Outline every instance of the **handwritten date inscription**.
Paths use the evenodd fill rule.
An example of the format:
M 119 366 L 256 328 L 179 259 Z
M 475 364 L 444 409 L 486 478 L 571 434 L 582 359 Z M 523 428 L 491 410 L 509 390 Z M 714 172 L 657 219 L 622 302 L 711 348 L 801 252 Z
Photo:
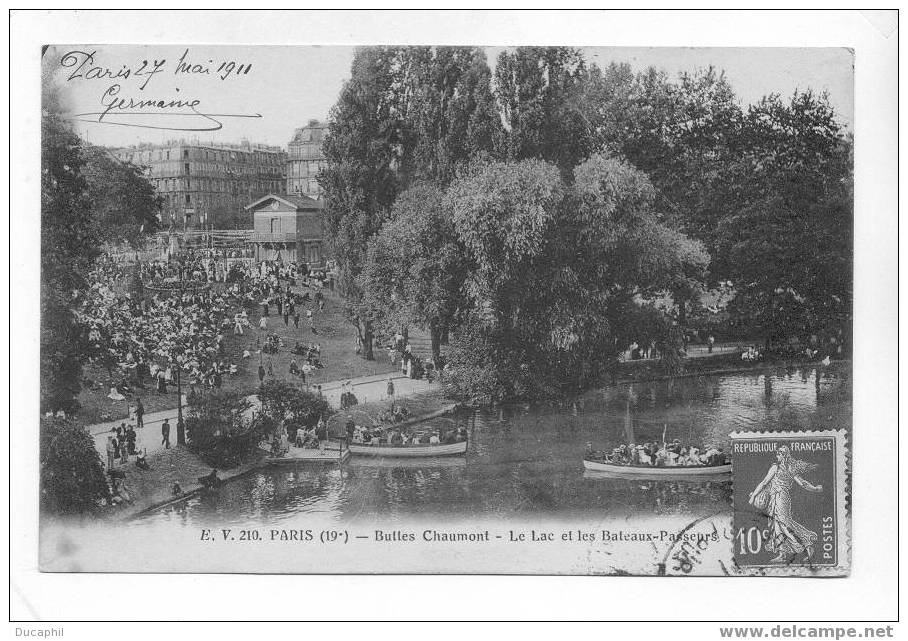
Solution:
M 70 50 L 62 56 L 59 64 L 65 70 L 65 82 L 80 82 L 101 81 L 106 85 L 101 94 L 99 111 L 89 111 L 75 114 L 74 118 L 81 121 L 121 126 L 182 131 L 212 131 L 221 129 L 223 125 L 219 118 L 261 118 L 260 114 L 205 113 L 201 107 L 202 101 L 199 97 L 179 95 L 182 90 L 175 85 L 172 96 L 151 96 L 144 93 L 154 78 L 160 74 L 162 79 L 167 76 L 183 79 L 211 77 L 220 82 L 247 75 L 252 71 L 252 63 L 230 60 L 216 61 L 212 59 L 202 60 L 193 59 L 188 48 L 175 61 L 169 62 L 167 58 L 144 59 L 132 64 L 107 65 L 100 62 L 97 51 Z M 175 124 L 161 123 L 161 116 L 176 119 Z M 143 93 L 136 95 L 126 93 L 134 90 Z

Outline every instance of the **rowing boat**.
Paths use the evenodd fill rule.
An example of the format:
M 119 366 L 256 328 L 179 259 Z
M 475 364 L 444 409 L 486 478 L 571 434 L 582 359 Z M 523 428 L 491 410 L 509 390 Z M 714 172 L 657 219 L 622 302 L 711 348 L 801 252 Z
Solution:
M 267 454 L 265 461 L 269 464 L 276 465 L 310 463 L 341 463 L 347 460 L 350 455 L 349 450 L 339 447 L 336 443 L 326 442 L 323 448 L 304 448 L 291 446 L 288 451 L 280 455 L 276 456 L 271 453 L 270 448 L 261 447 Z
M 608 473 L 613 476 L 628 477 L 664 478 L 668 479 L 694 477 L 712 477 L 730 475 L 732 467 L 730 463 L 719 465 L 671 466 L 627 465 L 589 459 L 583 459 L 584 467 L 587 471 Z
M 355 456 L 364 456 L 398 458 L 433 457 L 463 455 L 467 450 L 468 442 L 467 440 L 448 444 L 427 444 L 393 445 L 386 444 L 378 445 L 371 445 L 350 443 L 349 448 L 350 453 Z

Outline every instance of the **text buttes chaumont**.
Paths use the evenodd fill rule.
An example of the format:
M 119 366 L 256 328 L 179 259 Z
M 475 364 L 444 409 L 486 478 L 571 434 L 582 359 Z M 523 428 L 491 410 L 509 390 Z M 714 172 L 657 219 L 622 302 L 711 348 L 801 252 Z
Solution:
M 426 529 L 421 534 L 421 540 L 428 542 L 486 542 L 490 541 L 490 534 L 488 530 L 472 532 L 442 532 L 432 529 Z M 397 530 L 386 531 L 374 530 L 373 539 L 377 542 L 399 542 L 416 541 L 416 533 Z

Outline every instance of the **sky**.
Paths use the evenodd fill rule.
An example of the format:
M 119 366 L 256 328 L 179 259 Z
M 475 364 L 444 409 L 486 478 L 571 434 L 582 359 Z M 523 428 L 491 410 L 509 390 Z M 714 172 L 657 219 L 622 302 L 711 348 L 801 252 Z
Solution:
M 96 145 L 120 146 L 180 139 L 219 143 L 253 142 L 285 147 L 295 128 L 303 126 L 311 119 L 326 119 L 349 73 L 354 48 L 341 46 L 198 46 L 73 45 L 49 47 L 44 62 L 62 92 L 64 105 L 75 119 L 81 135 Z M 854 129 L 853 52 L 843 48 L 656 48 L 604 47 L 583 49 L 586 59 L 603 67 L 612 62 L 628 62 L 636 72 L 653 65 L 672 76 L 711 65 L 723 71 L 744 106 L 772 92 L 789 96 L 796 90 L 826 91 L 842 125 Z M 184 104 L 164 109 L 135 103 L 149 100 L 180 101 Z M 485 50 L 492 68 L 502 48 L 488 46 Z M 174 131 L 152 127 L 178 127 L 182 129 L 214 129 L 210 131 Z M 207 118 L 192 115 L 189 102 L 198 113 L 215 114 Z

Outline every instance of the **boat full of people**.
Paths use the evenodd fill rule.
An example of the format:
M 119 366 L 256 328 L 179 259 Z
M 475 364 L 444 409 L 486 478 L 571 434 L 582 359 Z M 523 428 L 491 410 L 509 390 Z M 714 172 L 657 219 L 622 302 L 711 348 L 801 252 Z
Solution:
M 463 427 L 447 430 L 429 427 L 422 429 L 405 430 L 397 427 L 367 429 L 356 426 L 348 447 L 352 456 L 360 456 L 396 458 L 424 458 L 462 455 L 466 453 L 469 442 L 467 430 Z
M 351 454 L 355 456 L 388 457 L 412 458 L 417 457 L 431 458 L 436 457 L 462 455 L 466 453 L 468 446 L 468 440 L 458 442 L 431 444 L 413 444 L 403 445 L 381 444 L 376 445 L 368 444 L 351 444 L 349 449 Z
M 624 444 L 613 449 L 609 452 L 595 451 L 589 442 L 583 461 L 585 470 L 592 472 L 602 472 L 613 476 L 628 477 L 663 478 L 667 479 L 713 477 L 730 475 L 732 466 L 724 450 L 720 447 L 709 446 L 702 448 L 691 446 L 684 446 L 677 440 L 671 443 Z

